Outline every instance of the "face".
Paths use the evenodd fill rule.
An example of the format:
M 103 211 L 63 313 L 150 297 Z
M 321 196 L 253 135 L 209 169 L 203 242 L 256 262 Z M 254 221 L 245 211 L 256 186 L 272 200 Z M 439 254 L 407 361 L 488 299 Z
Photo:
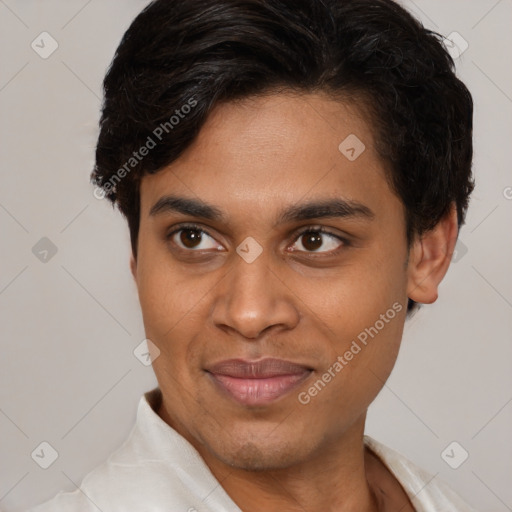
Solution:
M 141 212 L 137 260 L 132 269 L 138 288 L 146 335 L 161 351 L 152 364 L 163 395 L 162 411 L 169 423 L 201 451 L 229 465 L 249 469 L 285 468 L 324 453 L 363 420 L 368 406 L 378 393 L 394 364 L 400 343 L 406 311 L 408 280 L 404 206 L 391 190 L 385 178 L 385 165 L 376 153 L 371 127 L 354 107 L 319 94 L 295 95 L 282 93 L 216 106 L 194 143 L 178 160 L 154 175 L 145 176 L 141 183 Z

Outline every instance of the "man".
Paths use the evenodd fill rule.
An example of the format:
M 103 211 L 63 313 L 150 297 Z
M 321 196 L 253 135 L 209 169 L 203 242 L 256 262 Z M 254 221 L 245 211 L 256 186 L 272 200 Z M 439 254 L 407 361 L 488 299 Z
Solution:
M 124 35 L 104 82 L 105 96 L 93 176 L 96 196 L 107 196 L 127 218 L 132 242 L 131 270 L 136 283 L 158 387 L 143 396 L 131 436 L 104 464 L 87 475 L 78 491 L 60 494 L 34 511 L 311 511 L 452 511 L 471 510 L 456 494 L 398 454 L 363 434 L 367 408 L 382 388 L 396 361 L 406 316 L 419 305 L 436 301 L 438 286 L 447 271 L 472 189 L 472 98 L 453 72 L 453 62 L 439 40 L 392 0 L 157 0 L 144 9 Z

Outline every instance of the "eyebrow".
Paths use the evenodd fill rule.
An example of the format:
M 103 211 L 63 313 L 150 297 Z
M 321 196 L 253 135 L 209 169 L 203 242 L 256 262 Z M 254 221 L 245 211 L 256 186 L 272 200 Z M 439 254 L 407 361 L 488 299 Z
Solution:
M 288 207 L 279 213 L 275 226 L 281 223 L 292 222 L 321 218 L 355 218 L 367 220 L 371 220 L 376 216 L 368 206 L 356 201 L 337 198 L 335 199 L 314 200 Z M 150 209 L 149 216 L 155 216 L 166 213 L 175 212 L 212 221 L 227 222 L 227 216 L 217 207 L 201 200 L 171 195 L 167 195 L 160 198 Z

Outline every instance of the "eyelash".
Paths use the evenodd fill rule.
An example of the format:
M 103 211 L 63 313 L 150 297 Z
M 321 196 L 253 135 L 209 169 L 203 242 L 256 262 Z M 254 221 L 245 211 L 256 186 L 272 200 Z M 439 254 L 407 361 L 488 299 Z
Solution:
M 340 236 L 326 229 L 322 226 L 308 226 L 308 227 L 297 233 L 294 239 L 294 243 L 302 236 L 309 233 L 320 233 L 328 235 L 335 238 L 343 244 L 337 249 L 324 253 L 317 253 L 312 251 L 308 252 L 304 251 L 296 251 L 299 252 L 305 252 L 308 254 L 319 257 L 326 255 L 332 256 L 336 255 L 345 248 L 351 245 L 350 241 L 346 238 Z M 196 224 L 190 223 L 186 224 L 183 224 L 177 227 L 171 232 L 167 234 L 165 238 L 170 241 L 175 234 L 183 230 L 189 229 L 203 233 L 213 238 L 208 232 Z M 184 251 L 191 252 L 197 252 L 192 250 L 183 249 Z

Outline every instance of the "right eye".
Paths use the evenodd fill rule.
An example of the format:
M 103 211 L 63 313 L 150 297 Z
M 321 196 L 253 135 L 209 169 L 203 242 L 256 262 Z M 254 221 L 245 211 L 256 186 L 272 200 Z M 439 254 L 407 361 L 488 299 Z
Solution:
M 183 250 L 188 251 L 219 250 L 223 249 L 209 234 L 198 226 L 194 225 L 182 225 L 175 229 L 166 236 L 166 240 L 170 240 Z

